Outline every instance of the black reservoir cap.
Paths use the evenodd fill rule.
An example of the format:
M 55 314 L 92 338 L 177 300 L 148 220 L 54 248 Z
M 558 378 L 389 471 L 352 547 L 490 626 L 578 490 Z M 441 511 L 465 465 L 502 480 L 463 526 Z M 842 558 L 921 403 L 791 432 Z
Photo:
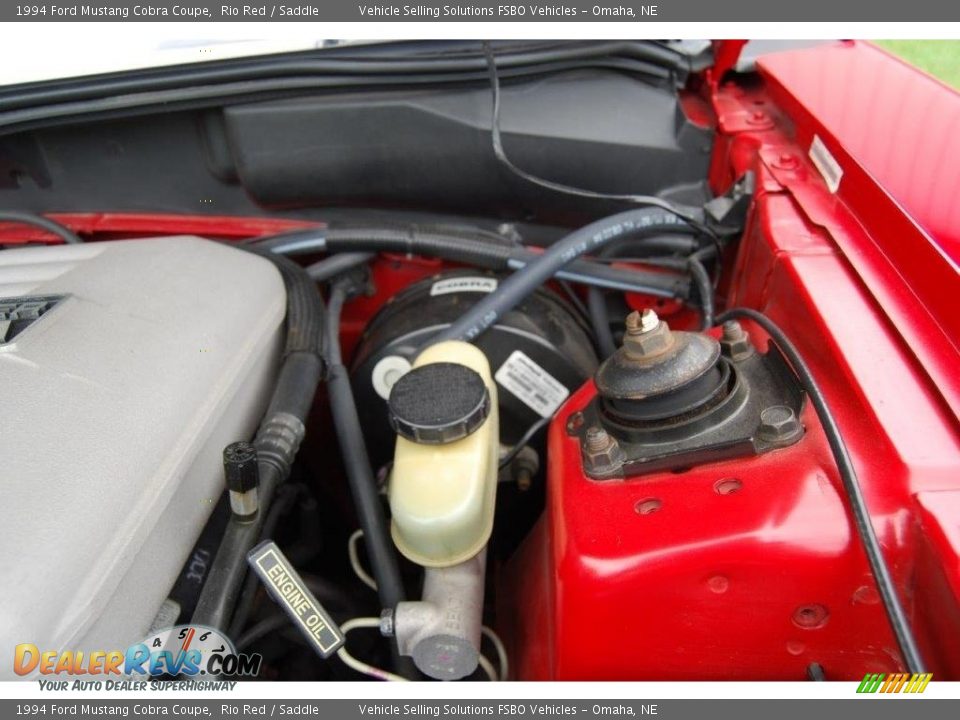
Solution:
M 488 390 L 481 376 L 475 371 L 461 364 L 441 362 L 426 365 L 410 370 L 393 385 L 389 399 L 390 423 L 396 433 L 411 441 L 424 444 L 443 444 L 467 437 L 481 426 L 490 413 L 490 399 Z

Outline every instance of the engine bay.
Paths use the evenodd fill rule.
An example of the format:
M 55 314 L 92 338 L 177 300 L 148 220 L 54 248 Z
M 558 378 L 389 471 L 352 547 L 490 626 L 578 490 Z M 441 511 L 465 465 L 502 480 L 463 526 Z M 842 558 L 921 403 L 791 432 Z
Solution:
M 835 143 L 827 150 L 846 171 L 839 193 L 810 147 L 828 133 L 801 109 L 787 72 L 772 62 L 758 72 L 734 73 L 659 43 L 569 43 L 549 46 L 455 44 L 456 81 L 290 93 L 63 122 L 17 126 L 0 137 L 0 219 L 0 373 L 4 380 L 0 446 L 8 497 L 0 507 L 3 642 L 88 652 L 125 647 L 174 627 L 209 629 L 239 652 L 259 655 L 258 677 L 269 680 L 691 680 L 858 679 L 869 672 L 960 672 L 960 566 L 956 358 L 938 351 L 953 319 L 901 319 L 914 298 L 888 247 L 923 242 L 921 230 L 882 224 L 897 204 L 880 196 Z M 413 51 L 409 62 L 437 62 L 435 47 Z M 330 65 L 373 51 L 337 48 Z M 11 676 L 35 677 L 36 663 Z

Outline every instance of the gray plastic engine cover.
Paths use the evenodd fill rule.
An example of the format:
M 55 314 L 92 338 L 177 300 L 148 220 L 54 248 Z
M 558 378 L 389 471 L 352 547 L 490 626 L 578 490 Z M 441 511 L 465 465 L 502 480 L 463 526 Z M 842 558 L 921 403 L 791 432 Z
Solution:
M 12 653 L 15 644 L 29 642 L 44 650 L 122 650 L 143 638 L 223 489 L 221 450 L 228 442 L 251 437 L 264 410 L 277 372 L 286 293 L 278 270 L 267 260 L 229 246 L 197 238 L 177 237 L 0 251 L 0 300 L 32 296 L 66 296 L 10 341 L 0 344 L 0 646 Z M 12 677 L 11 663 L 0 663 L 0 677 Z

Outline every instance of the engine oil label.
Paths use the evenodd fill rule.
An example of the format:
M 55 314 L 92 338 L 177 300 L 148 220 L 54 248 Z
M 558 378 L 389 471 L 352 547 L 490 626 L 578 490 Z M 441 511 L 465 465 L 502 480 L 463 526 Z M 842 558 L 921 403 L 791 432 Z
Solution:
M 544 418 L 552 416 L 569 395 L 568 389 L 519 349 L 512 353 L 495 374 L 495 380 L 504 388 Z
M 460 277 L 450 278 L 438 281 L 433 284 L 430 291 L 430 296 L 436 296 L 454 293 L 467 292 L 491 293 L 498 288 L 498 280 L 494 278 L 479 276 Z
M 344 644 L 345 638 L 340 630 L 304 583 L 300 576 L 274 542 L 266 541 L 252 549 L 247 557 L 250 566 L 263 582 L 269 594 L 284 610 L 314 648 L 325 659 Z
M 842 169 L 837 161 L 827 148 L 819 137 L 815 135 L 811 144 L 809 151 L 809 157 L 819 171 L 831 193 L 837 193 L 843 173 Z

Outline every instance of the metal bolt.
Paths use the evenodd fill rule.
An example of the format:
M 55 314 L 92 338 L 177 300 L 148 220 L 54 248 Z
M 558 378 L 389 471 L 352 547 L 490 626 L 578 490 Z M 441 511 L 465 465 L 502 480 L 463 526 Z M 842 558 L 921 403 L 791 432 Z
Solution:
M 583 413 L 578 411 L 572 414 L 568 419 L 566 427 L 568 434 L 575 434 L 584 423 L 584 418 Z
M 629 334 L 644 334 L 653 331 L 659 326 L 660 322 L 659 318 L 653 309 L 648 308 L 639 313 L 635 311 L 629 314 L 626 319 L 626 329 Z
M 540 463 L 538 454 L 534 449 L 529 446 L 524 446 L 517 454 L 510 465 L 510 470 L 514 481 L 521 492 L 527 492 L 532 486 L 533 480 L 540 467 Z
M 514 244 L 520 244 L 523 240 L 522 236 L 518 231 L 516 227 L 513 223 L 502 223 L 497 226 L 497 232 L 502 236 Z
M 588 429 L 585 436 L 587 450 L 594 452 L 598 452 L 606 449 L 609 445 L 611 440 L 609 435 L 604 429 L 594 426 Z
M 654 310 L 647 308 L 641 314 L 641 319 L 640 328 L 643 333 L 651 332 L 659 326 L 660 322 L 658 317 Z
M 644 361 L 659 357 L 673 346 L 674 339 L 668 324 L 660 320 L 655 311 L 649 308 L 639 312 L 631 312 L 626 319 L 626 333 L 624 339 L 624 348 L 631 359 L 638 361 Z
M 723 323 L 720 344 L 723 351 L 728 357 L 735 361 L 739 361 L 753 354 L 754 350 L 753 346 L 749 340 L 749 334 L 744 330 L 739 322 L 735 320 L 731 320 Z
M 516 480 L 518 491 L 524 492 L 528 491 L 532 485 L 532 476 L 530 472 L 527 468 L 521 468 L 517 471 Z
M 784 151 L 783 153 L 780 153 L 775 164 L 777 167 L 788 170 L 797 168 L 799 163 L 797 158 L 793 155 Z
M 583 457 L 585 469 L 595 475 L 608 475 L 618 470 L 622 465 L 625 459 L 625 455 L 618 442 L 603 429 L 597 426 L 591 426 L 586 432 L 584 436 Z
M 782 405 L 765 408 L 761 413 L 760 418 L 761 422 L 758 431 L 760 438 L 772 444 L 779 445 L 789 445 L 802 435 L 803 429 L 794 411 L 790 407 Z
M 734 320 L 730 320 L 723 323 L 722 327 L 723 333 L 723 338 L 729 340 L 736 340 L 741 338 L 744 334 L 742 327 L 738 321 Z

